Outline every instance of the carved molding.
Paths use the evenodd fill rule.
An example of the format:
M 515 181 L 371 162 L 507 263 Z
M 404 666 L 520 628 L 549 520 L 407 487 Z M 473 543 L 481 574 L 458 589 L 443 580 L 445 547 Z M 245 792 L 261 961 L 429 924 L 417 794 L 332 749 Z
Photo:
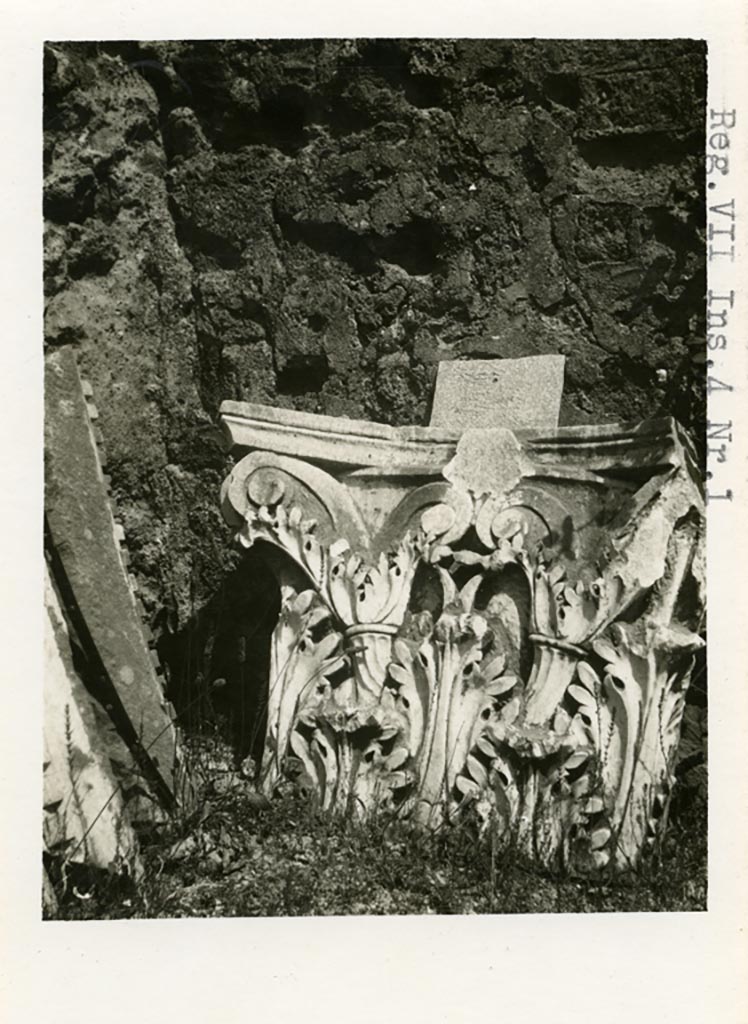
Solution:
M 431 828 L 466 816 L 547 867 L 578 872 L 625 868 L 653 849 L 665 821 L 685 696 L 703 610 L 703 498 L 688 439 L 674 422 L 561 429 L 541 437 L 499 430 L 445 442 L 445 432 L 414 428 L 404 439 L 395 429 L 361 424 L 346 439 L 345 461 L 334 465 L 328 448 L 341 422 L 284 411 L 278 448 L 286 452 L 294 422 L 305 438 L 306 461 L 260 449 L 240 459 L 223 487 L 224 512 L 244 547 L 263 540 L 286 554 L 309 582 L 300 588 L 283 579 L 282 608 L 273 643 L 263 784 L 269 792 L 292 763 L 302 770 L 323 809 L 362 816 L 385 807 Z M 229 429 L 273 448 L 272 411 L 231 403 Z M 494 476 L 507 490 L 483 490 L 476 467 L 493 456 L 518 467 Z M 402 460 L 403 443 L 429 452 L 409 470 Z M 366 452 L 375 427 L 379 470 Z M 313 437 L 324 437 L 319 463 L 313 465 Z

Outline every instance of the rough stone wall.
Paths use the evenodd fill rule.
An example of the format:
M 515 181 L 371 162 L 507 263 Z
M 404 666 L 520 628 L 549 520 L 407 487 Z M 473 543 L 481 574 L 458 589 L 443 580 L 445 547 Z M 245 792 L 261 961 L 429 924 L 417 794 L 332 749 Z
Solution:
M 568 360 L 562 424 L 674 414 L 700 436 L 704 410 L 702 370 L 690 355 L 704 338 L 704 217 L 703 144 L 706 48 L 699 42 L 418 40 L 286 41 L 49 44 L 45 58 L 46 344 L 76 346 L 83 372 L 93 383 L 111 474 L 142 596 L 161 638 L 176 702 L 206 688 L 218 674 L 242 689 L 264 670 L 255 638 L 265 580 L 253 562 L 238 570 L 216 502 L 226 463 L 214 419 L 221 399 L 234 398 L 396 423 L 426 423 L 439 360 L 564 352 Z

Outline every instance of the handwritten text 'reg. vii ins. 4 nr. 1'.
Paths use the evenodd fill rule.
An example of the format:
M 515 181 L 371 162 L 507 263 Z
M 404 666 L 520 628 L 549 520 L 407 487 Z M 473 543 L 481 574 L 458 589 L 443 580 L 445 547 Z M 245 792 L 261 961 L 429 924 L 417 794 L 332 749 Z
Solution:
M 734 490 L 728 486 L 730 453 L 733 442 L 733 422 L 730 416 L 730 403 L 734 398 L 734 385 L 730 383 L 727 365 L 732 313 L 735 307 L 736 293 L 733 280 L 736 245 L 737 209 L 734 195 L 723 198 L 722 192 L 730 188 L 731 154 L 735 146 L 736 110 L 710 110 L 707 121 L 706 175 L 709 197 L 707 235 L 710 286 L 707 293 L 706 331 L 707 335 L 707 394 L 709 398 L 709 412 L 707 422 L 708 485 L 707 501 L 734 500 Z

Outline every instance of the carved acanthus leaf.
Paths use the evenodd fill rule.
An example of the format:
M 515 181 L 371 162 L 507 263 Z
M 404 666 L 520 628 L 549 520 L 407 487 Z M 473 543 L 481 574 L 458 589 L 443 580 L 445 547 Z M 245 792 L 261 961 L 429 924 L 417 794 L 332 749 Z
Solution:
M 378 706 L 369 706 L 366 710 L 341 702 L 334 689 L 328 688 L 301 715 L 291 738 L 291 746 L 321 798 L 323 808 L 364 815 L 371 806 L 371 800 L 375 799 L 378 807 L 390 801 L 392 792 L 404 784 L 404 777 L 397 771 L 402 759 L 385 750 L 402 729 L 402 720 L 393 705 L 385 699 Z
M 473 609 L 474 597 L 482 578 L 476 577 L 458 591 L 448 574 L 440 570 L 445 586 L 445 610 L 435 624 L 432 636 L 416 647 L 401 640 L 395 641 L 393 661 L 388 671 L 395 688 L 395 701 L 407 719 L 407 754 L 411 758 L 418 783 L 412 795 L 416 819 L 433 822 L 449 814 L 455 798 L 454 785 L 487 719 L 495 715 L 498 699 L 513 689 L 517 682 L 516 676 L 505 672 L 505 654 L 488 651 L 490 633 L 488 621 Z
M 317 691 L 324 689 L 327 678 L 345 665 L 340 633 L 329 632 L 315 642 L 312 631 L 329 616 L 314 591 L 308 590 L 297 594 L 289 588 L 284 588 L 278 624 L 273 635 L 271 653 L 271 668 L 268 696 L 268 722 L 262 770 L 263 783 L 270 791 L 280 776 L 288 752 L 291 731 L 298 717 Z

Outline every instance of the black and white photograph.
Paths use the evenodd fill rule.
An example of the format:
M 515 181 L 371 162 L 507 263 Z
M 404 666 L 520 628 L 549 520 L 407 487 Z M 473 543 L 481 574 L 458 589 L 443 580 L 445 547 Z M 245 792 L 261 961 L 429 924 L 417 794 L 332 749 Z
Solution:
M 707 818 L 704 526 L 706 291 L 705 183 L 706 45 L 698 40 L 383 39 L 49 42 L 44 51 L 45 525 L 44 915 L 55 918 L 705 910 Z
M 13 1024 L 160 1021 L 464 1024 L 477 1020 L 567 1024 L 745 1024 L 748 1005 L 747 635 L 743 621 L 748 549 L 748 314 L 743 227 L 748 167 L 744 88 L 748 25 L 738 0 L 520 5 L 474 0 L 451 6 L 403 0 L 375 5 L 164 1 L 59 5 L 40 0 L 7 11 L 0 68 L 0 158 L 4 190 L 2 436 L 3 713 L 0 717 L 0 1016 Z

